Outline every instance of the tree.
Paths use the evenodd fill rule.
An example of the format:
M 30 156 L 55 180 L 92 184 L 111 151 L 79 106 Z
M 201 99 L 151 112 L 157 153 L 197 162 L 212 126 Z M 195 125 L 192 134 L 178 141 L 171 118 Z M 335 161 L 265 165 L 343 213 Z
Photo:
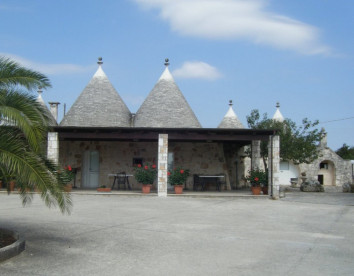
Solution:
M 65 171 L 49 160 L 45 156 L 45 151 L 42 145 L 46 143 L 46 137 L 49 130 L 49 125 L 52 119 L 48 109 L 37 101 L 35 97 L 29 94 L 29 91 L 42 87 L 50 87 L 50 82 L 48 78 L 42 74 L 23 67 L 7 58 L 0 57 L 0 174 L 7 179 L 12 178 L 16 178 L 16 183 L 20 190 L 22 201 L 24 205 L 31 201 L 33 195 L 28 191 L 38 190 L 47 206 L 57 205 L 63 213 L 65 212 L 69 213 L 71 208 L 71 199 L 69 194 L 64 192 L 65 183 L 68 179 Z
M 344 143 L 343 146 L 336 151 L 337 154 L 344 159 L 350 160 L 354 160 L 354 147 L 351 147 Z
M 319 149 L 318 144 L 321 140 L 324 134 L 323 131 L 314 128 L 318 125 L 318 121 L 312 122 L 307 119 L 308 118 L 303 119 L 301 126 L 297 126 L 296 123 L 289 119 L 286 119 L 282 122 L 276 121 L 267 117 L 267 113 L 264 113 L 262 119 L 259 112 L 257 109 L 251 111 L 251 114 L 247 118 L 248 126 L 253 129 L 272 129 L 277 130 L 277 133 L 280 137 L 280 159 L 288 161 L 292 160 L 295 164 L 304 163 L 310 163 L 319 157 Z M 267 169 L 267 165 L 266 161 L 268 156 L 268 142 L 261 142 L 261 154 L 265 168 Z

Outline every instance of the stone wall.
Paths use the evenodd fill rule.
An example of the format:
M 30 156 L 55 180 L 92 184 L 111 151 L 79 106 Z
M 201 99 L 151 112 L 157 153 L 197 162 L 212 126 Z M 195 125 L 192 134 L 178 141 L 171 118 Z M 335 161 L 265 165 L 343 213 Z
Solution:
M 64 166 L 69 165 L 78 169 L 76 180 L 76 187 L 81 187 L 83 157 L 85 151 L 99 151 L 100 157 L 100 185 L 106 185 L 111 186 L 114 178 L 107 176 L 110 174 L 124 171 L 128 174 L 133 174 L 133 158 L 142 158 L 144 163 L 157 164 L 158 146 L 158 142 L 117 142 L 95 141 L 60 141 L 60 154 L 59 156 L 60 164 Z M 236 163 L 239 159 L 238 154 L 239 147 L 235 146 L 224 146 L 218 143 L 202 143 L 180 142 L 169 142 L 169 152 L 174 152 L 174 166 L 189 169 L 191 174 L 187 181 L 187 188 L 192 190 L 193 184 L 193 174 L 225 174 L 228 182 L 228 189 L 236 184 L 244 176 L 237 172 L 239 178 L 236 182 Z M 129 180 L 134 189 L 140 189 L 140 186 L 132 176 Z
M 146 143 L 130 142 L 117 142 L 91 141 L 60 141 L 60 152 L 59 156 L 60 164 L 64 165 L 70 165 L 75 168 L 78 168 L 76 179 L 76 186 L 79 187 L 81 186 L 83 160 L 85 151 L 99 151 L 100 161 L 100 170 L 99 185 L 106 185 L 110 187 L 113 181 L 113 177 L 108 177 L 108 174 L 111 174 L 124 171 L 128 174 L 133 174 L 133 158 L 143 158 L 144 163 L 155 164 L 157 165 L 157 142 Z M 139 188 L 134 178 L 132 176 L 129 180 L 133 188 Z

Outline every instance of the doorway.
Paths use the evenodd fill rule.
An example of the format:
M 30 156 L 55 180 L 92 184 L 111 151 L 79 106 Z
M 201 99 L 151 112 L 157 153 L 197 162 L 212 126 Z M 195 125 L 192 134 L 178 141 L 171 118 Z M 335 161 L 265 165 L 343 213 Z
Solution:
M 335 178 L 336 170 L 335 165 L 332 161 L 326 160 L 324 161 L 323 161 L 319 164 L 318 179 L 319 180 L 321 184 L 328 186 L 329 186 L 335 185 Z
M 85 151 L 84 154 L 83 170 L 82 181 L 82 187 L 90 189 L 99 187 L 99 152 L 97 151 Z

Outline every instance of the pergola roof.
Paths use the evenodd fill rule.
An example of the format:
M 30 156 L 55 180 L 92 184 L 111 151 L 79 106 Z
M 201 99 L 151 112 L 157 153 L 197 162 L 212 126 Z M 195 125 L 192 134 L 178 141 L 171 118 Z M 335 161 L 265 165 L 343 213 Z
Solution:
M 204 128 L 168 128 L 128 127 L 130 128 L 122 127 L 70 127 L 56 126 L 53 130 L 59 133 L 59 140 L 82 140 L 119 141 L 157 141 L 159 134 L 169 134 L 168 141 L 193 142 L 231 142 L 245 145 L 250 143 L 253 140 L 259 140 L 268 141 L 269 136 L 276 134 L 275 130 L 236 129 Z

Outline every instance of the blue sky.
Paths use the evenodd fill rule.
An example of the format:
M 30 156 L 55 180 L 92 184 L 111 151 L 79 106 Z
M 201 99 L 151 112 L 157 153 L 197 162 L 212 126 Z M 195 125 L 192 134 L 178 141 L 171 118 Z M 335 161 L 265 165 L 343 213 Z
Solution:
M 305 1 L 275 0 L 126 0 L 119 1 L 105 0 L 47 1 L 43 0 L 1 0 L 0 5 L 0 54 L 11 57 L 24 65 L 47 74 L 54 86 L 43 93 L 44 101 L 61 101 L 60 118 L 63 113 L 63 103 L 69 109 L 96 71 L 98 57 L 103 56 L 103 69 L 131 112 L 136 112 L 142 102 L 151 90 L 164 70 L 164 58 L 170 58 L 170 71 L 203 127 L 217 127 L 228 110 L 228 101 L 233 99 L 235 112 L 244 124 L 252 109 L 259 109 L 261 113 L 267 112 L 271 117 L 274 113 L 276 101 L 280 102 L 282 115 L 299 123 L 305 117 L 325 123 L 319 125 L 328 131 L 328 145 L 335 150 L 345 143 L 354 146 L 354 108 L 354 4 L 347 0 L 309 0 Z

